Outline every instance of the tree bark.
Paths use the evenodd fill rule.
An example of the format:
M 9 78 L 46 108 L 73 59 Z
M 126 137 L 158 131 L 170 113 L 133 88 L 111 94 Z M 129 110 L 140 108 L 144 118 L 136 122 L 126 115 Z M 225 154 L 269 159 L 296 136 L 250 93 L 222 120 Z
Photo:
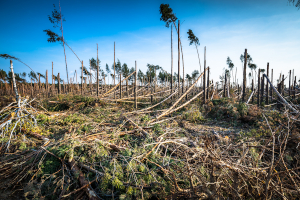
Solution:
M 247 57 L 247 49 L 245 49 L 244 58 L 244 65 L 243 80 L 243 89 L 242 102 L 245 102 L 246 86 L 246 71 Z

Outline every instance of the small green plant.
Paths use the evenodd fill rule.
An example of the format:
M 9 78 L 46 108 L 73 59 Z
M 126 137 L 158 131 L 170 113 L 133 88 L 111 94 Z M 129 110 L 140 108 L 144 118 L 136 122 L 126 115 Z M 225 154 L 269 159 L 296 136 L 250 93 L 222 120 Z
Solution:
M 202 113 L 198 110 L 193 110 L 191 111 L 186 112 L 183 114 L 183 118 L 193 123 L 199 123 L 205 121 L 204 116 L 203 118 Z
M 37 117 L 37 120 L 39 124 L 43 124 L 51 122 L 50 121 L 50 120 L 47 115 L 43 114 L 39 114 Z
M 141 117 L 141 121 L 143 122 L 147 122 L 151 120 L 150 119 L 149 115 L 145 115 Z
M 63 122 L 67 123 L 65 124 L 72 123 L 77 123 L 81 124 L 84 123 L 85 120 L 81 119 L 80 116 L 79 116 L 76 114 L 70 114 L 70 115 L 65 118 L 64 118 Z
M 89 124 L 87 125 L 83 125 L 81 129 L 84 133 L 90 132 L 92 128 L 93 127 Z
M 237 109 L 241 117 L 242 117 L 246 116 L 248 112 L 248 108 L 246 104 L 243 102 L 244 103 L 239 103 L 237 107 Z
M 21 150 L 25 150 L 26 148 L 26 143 L 25 142 L 21 142 L 19 148 Z
M 153 131 L 159 133 L 163 132 L 162 131 L 161 125 L 159 124 L 154 124 L 152 128 Z

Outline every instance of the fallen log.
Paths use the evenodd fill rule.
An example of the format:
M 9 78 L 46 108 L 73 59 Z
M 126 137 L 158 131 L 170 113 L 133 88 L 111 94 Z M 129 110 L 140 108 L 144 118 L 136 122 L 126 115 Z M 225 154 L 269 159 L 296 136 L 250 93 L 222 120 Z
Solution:
M 296 113 L 299 114 L 299 111 L 292 107 L 281 95 L 272 84 L 268 78 L 264 73 L 263 75 L 267 80 L 272 88 L 278 96 L 283 102 L 284 104 Z
M 183 94 L 182 95 L 169 109 L 157 117 L 156 116 L 156 120 L 157 120 L 164 116 L 176 106 L 188 93 L 195 85 L 198 81 L 204 74 L 204 72 L 202 72 L 202 73 L 194 83 L 190 86 L 188 90 L 185 90 L 187 91 Z M 205 69 L 205 71 L 209 69 L 209 67 Z
M 91 187 L 89 181 L 86 180 L 84 176 L 84 175 L 76 164 L 73 158 L 70 163 L 69 161 L 69 165 L 73 174 L 79 174 L 79 177 L 78 177 L 81 187 L 84 187 L 84 191 L 85 191 L 87 195 L 90 200 L 100 200 L 94 191 Z
M 130 119 L 128 117 L 124 116 L 126 120 L 127 120 L 131 123 L 139 129 L 137 130 L 140 130 L 144 135 L 146 138 L 149 134 L 149 133 L 139 126 L 134 122 Z
M 122 82 L 126 80 L 135 73 L 137 72 L 135 71 L 133 72 L 119 83 L 107 92 L 101 95 L 101 97 L 103 97 L 115 90 Z

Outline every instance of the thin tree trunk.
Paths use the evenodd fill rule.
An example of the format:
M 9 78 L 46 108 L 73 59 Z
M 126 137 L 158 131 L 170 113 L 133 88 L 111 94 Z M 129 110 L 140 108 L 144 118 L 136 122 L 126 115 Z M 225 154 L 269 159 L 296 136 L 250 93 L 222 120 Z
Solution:
M 178 88 L 180 88 L 180 25 L 180 20 L 178 20 L 178 32 L 177 30 L 178 36 Z M 180 97 L 180 89 L 179 90 L 178 94 Z
M 209 77 L 210 69 L 208 65 L 207 76 L 207 86 L 209 86 Z M 207 88 L 206 95 L 206 99 L 209 99 L 209 88 Z
M 82 64 L 81 77 L 81 95 L 83 95 L 83 62 L 82 60 Z
M 61 11 L 60 0 L 59 2 L 60 11 L 61 23 L 61 29 L 63 42 L 64 52 L 65 57 L 66 71 L 67 75 L 67 79 L 69 79 L 68 76 L 67 62 L 65 48 L 65 43 L 63 34 L 63 30 L 62 19 Z
M 135 78 L 134 93 L 135 107 L 136 111 L 137 109 L 137 64 L 135 60 L 135 69 L 136 73 L 135 74 Z
M 206 82 L 205 84 L 206 78 L 206 47 L 204 47 L 204 68 L 203 83 L 203 102 L 205 105 L 206 99 L 206 92 L 205 87 L 206 89 Z
M 114 87 L 115 85 L 115 41 L 114 43 Z M 114 92 L 114 99 L 116 99 L 116 92 Z
M 61 92 L 60 81 L 60 74 L 59 72 L 57 76 L 58 86 L 58 94 L 62 93 Z
M 270 104 L 269 103 L 269 89 L 268 80 L 266 83 L 266 105 Z M 267 77 L 269 77 L 269 63 L 267 63 Z
M 261 104 L 263 104 L 264 96 L 264 76 L 262 76 L 261 79 Z
M 99 66 L 98 51 L 98 43 L 97 46 L 97 79 L 96 77 L 97 85 L 96 83 L 97 90 L 96 88 L 97 94 L 97 98 L 99 95 Z
M 260 90 L 259 92 L 260 86 L 260 70 L 259 68 L 258 75 L 258 86 L 257 90 L 258 88 L 257 97 L 257 105 L 260 106 Z
M 291 95 L 291 69 L 289 72 L 289 98 Z
M 171 94 L 173 91 L 173 42 L 172 41 L 173 35 L 172 31 L 173 33 L 172 28 L 173 30 L 173 25 L 171 25 Z
M 243 89 L 242 102 L 245 102 L 246 86 L 246 71 L 247 57 L 247 49 L 245 49 L 244 60 L 244 65 L 243 80 Z

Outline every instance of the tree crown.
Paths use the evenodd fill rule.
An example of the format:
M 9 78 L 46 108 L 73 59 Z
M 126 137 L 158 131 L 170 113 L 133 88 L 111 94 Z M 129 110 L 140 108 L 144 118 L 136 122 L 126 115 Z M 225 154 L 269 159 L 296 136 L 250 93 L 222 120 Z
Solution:
M 177 18 L 173 12 L 172 8 L 170 8 L 169 4 L 161 4 L 160 7 L 160 12 L 161 16 L 160 20 L 166 22 L 166 27 L 169 27 L 170 23 L 174 23 L 177 19 Z

